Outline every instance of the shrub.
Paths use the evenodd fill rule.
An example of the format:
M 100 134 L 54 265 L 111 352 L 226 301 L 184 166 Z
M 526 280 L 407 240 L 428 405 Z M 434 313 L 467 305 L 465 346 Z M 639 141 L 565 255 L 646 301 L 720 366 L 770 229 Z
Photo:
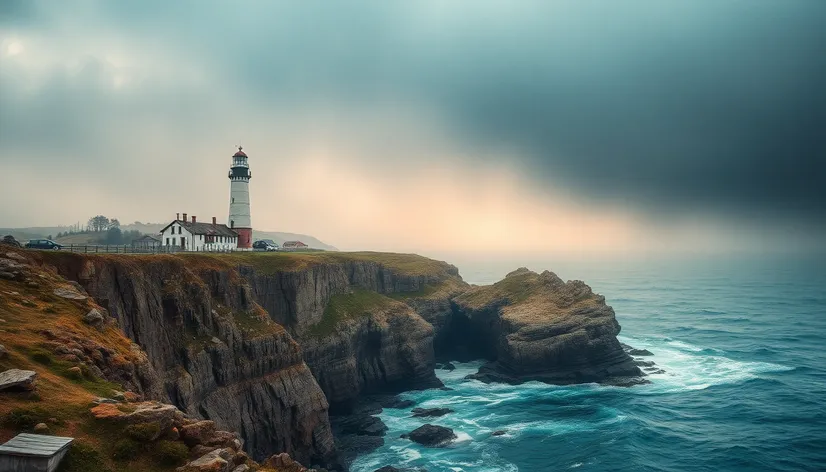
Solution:
M 48 365 L 52 363 L 53 359 L 51 354 L 43 350 L 33 350 L 30 356 L 34 361 L 44 365 Z
M 38 407 L 33 408 L 15 408 L 5 415 L 2 419 L 2 424 L 15 430 L 19 431 L 33 428 L 38 423 L 43 423 L 47 422 L 51 414 Z
M 184 464 L 188 459 L 189 449 L 181 442 L 164 440 L 158 442 L 154 447 L 152 452 L 153 456 L 158 463 L 165 466 L 176 466 Z
M 106 466 L 100 454 L 97 450 L 90 446 L 81 442 L 75 441 L 71 445 L 66 455 L 57 470 L 59 472 L 111 472 Z
M 113 458 L 117 460 L 127 460 L 135 458 L 141 451 L 140 444 L 132 439 L 125 438 L 117 441 L 113 447 Z
M 125 432 L 128 437 L 139 442 L 150 442 L 155 439 L 160 435 L 160 425 L 156 422 L 151 422 L 149 423 L 134 424 L 126 427 Z
M 6 415 L 3 420 L 3 423 L 17 430 L 22 430 L 31 428 L 41 420 L 36 413 L 30 410 L 22 409 L 18 408 L 13 410 Z

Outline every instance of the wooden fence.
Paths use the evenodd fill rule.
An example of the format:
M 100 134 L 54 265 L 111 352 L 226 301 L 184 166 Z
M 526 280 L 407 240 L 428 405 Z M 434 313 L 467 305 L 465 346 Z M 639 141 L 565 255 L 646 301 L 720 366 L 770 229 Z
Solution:
M 178 246 L 172 246 L 158 245 L 154 246 L 138 245 L 108 245 L 80 244 L 71 244 L 62 246 L 60 250 L 78 253 L 99 254 L 167 254 L 185 252 L 192 252 L 194 251 L 185 250 Z M 230 250 L 201 250 L 197 252 L 223 253 L 233 252 Z

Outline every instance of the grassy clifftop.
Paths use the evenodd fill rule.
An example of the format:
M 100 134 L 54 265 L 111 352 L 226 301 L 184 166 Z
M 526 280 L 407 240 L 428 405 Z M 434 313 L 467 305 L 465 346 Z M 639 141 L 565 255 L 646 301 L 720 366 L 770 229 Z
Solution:
M 360 262 L 377 263 L 397 272 L 401 275 L 417 276 L 440 275 L 450 275 L 455 269 L 448 263 L 431 259 L 415 254 L 385 253 L 377 252 L 314 252 L 310 253 L 286 252 L 263 253 L 259 252 L 231 253 L 229 254 L 183 254 L 177 256 L 199 261 L 216 260 L 231 265 L 248 265 L 265 274 L 269 274 L 281 271 L 300 271 L 317 265 L 330 264 L 338 264 L 350 262 Z
M 473 287 L 456 298 L 456 302 L 467 309 L 478 310 L 486 307 L 499 306 L 503 307 L 502 313 L 504 317 L 524 322 L 544 322 L 576 316 L 583 308 L 604 305 L 604 297 L 593 293 L 587 285 L 580 281 L 571 281 L 567 283 L 551 272 L 537 273 L 524 268 L 511 272 L 502 280 L 492 285 Z

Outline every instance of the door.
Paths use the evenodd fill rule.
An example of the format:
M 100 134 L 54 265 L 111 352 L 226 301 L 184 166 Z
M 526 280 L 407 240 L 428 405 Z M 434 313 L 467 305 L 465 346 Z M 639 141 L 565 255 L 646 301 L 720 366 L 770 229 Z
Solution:
M 186 239 L 185 237 L 181 237 L 181 249 L 184 250 L 186 249 Z

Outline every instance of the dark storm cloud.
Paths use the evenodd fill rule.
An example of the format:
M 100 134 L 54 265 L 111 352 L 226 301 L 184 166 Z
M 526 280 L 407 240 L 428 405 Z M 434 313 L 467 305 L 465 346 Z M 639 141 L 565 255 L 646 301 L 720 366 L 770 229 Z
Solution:
M 826 25 L 826 1 L 696 1 L 668 2 L 639 0 L 622 2 L 421 2 L 406 4 L 386 2 L 214 3 L 198 2 L 86 2 L 70 7 L 51 6 L 47 21 L 70 33 L 129 38 L 182 64 L 199 64 L 217 95 L 237 97 L 250 113 L 290 113 L 312 103 L 355 109 L 411 102 L 434 111 L 469 150 L 506 149 L 539 186 L 551 181 L 575 186 L 583 195 L 620 200 L 652 210 L 731 213 L 757 218 L 789 214 L 822 221 L 826 218 Z M 14 136 L 29 136 L 47 127 L 53 141 L 90 139 L 74 117 L 81 115 L 76 87 L 84 92 L 83 118 L 106 124 L 113 112 L 125 122 L 134 110 L 172 111 L 180 122 L 201 121 L 205 113 L 196 98 L 182 104 L 174 99 L 175 90 L 153 93 L 150 82 L 142 83 L 139 98 L 112 111 L 114 97 L 101 96 L 92 73 L 87 81 L 74 75 L 69 86 L 57 78 L 42 87 L 39 96 L 12 99 Z M 4 12 L 20 10 L 19 29 L 36 28 L 37 10 L 13 1 Z

